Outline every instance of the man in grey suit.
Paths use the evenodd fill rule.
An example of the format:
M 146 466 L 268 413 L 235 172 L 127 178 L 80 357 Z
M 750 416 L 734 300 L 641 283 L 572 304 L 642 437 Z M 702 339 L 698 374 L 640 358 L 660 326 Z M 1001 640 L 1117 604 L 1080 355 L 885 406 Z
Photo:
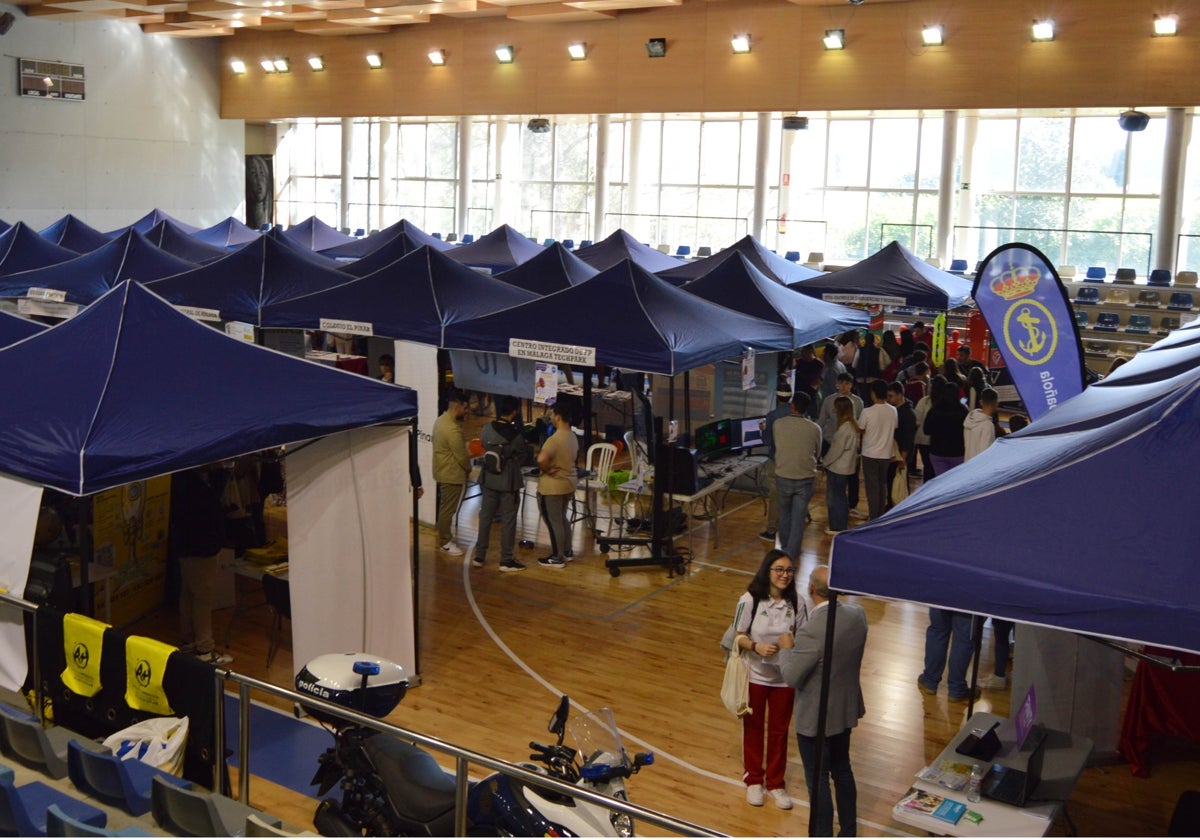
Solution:
M 829 601 L 828 566 L 821 565 L 814 569 L 809 579 L 808 594 L 814 605 L 808 620 L 794 637 L 787 633 L 780 639 L 778 659 L 784 680 L 797 688 L 794 715 L 795 726 L 810 799 L 819 794 L 819 821 L 811 836 L 833 836 L 833 806 L 829 786 L 830 774 L 834 782 L 840 830 L 838 836 L 856 836 L 856 787 L 849 756 L 851 730 L 866 712 L 860 685 L 860 670 L 868 629 L 865 613 L 861 606 L 842 602 L 837 605 L 826 728 L 825 754 L 819 788 L 814 779 L 819 705 Z

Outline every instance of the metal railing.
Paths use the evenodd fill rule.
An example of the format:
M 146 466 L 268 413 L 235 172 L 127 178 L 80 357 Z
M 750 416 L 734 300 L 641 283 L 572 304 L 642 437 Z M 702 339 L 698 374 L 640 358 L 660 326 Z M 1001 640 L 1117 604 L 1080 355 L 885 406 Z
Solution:
M 813 252 L 826 252 L 828 222 L 824 220 L 770 218 L 765 220 L 766 229 L 762 241 L 778 252 L 796 249 L 803 259 Z M 787 244 L 796 242 L 797 231 L 793 229 L 798 226 L 805 230 L 812 228 L 819 228 L 819 235 L 813 236 L 806 246 L 788 250 L 783 244 L 786 236 Z M 801 232 L 799 238 L 803 243 L 806 235 Z
M 1051 262 L 1056 264 L 1097 265 L 1115 268 L 1128 264 L 1124 254 L 1134 246 L 1126 240 L 1142 240 L 1146 241 L 1144 262 L 1139 273 L 1148 276 L 1151 266 L 1154 234 L 1148 232 L 1077 229 L 1054 229 L 1014 226 L 955 225 L 954 230 L 954 252 L 957 256 L 964 249 L 959 243 L 959 232 L 991 232 L 995 235 L 985 237 L 988 241 L 982 243 L 976 255 L 965 257 L 969 263 L 977 262 L 1000 245 L 1019 240 L 1017 233 L 1032 235 L 1020 238 L 1043 251 Z M 1080 237 L 1106 237 L 1114 240 L 1110 245 L 1116 252 L 1115 261 L 1095 256 L 1097 246 L 1071 242 Z M 1086 249 L 1089 253 L 1079 253 Z
M 745 235 L 749 228 L 749 220 L 741 217 L 661 214 L 605 213 L 606 230 L 625 229 L 641 240 L 647 232 L 651 234 L 648 238 L 651 243 L 684 244 L 698 247 L 702 244 L 698 240 L 700 225 L 727 227 L 729 231 L 727 236 L 712 235 L 714 240 L 731 243 Z M 641 226 L 633 231 L 629 226 L 640 222 Z M 690 226 L 691 234 L 682 231 Z
M 529 784 L 622 813 L 682 836 L 725 836 L 709 828 L 588 790 L 495 758 L 441 740 L 392 725 L 375 718 L 232 671 L 224 671 L 216 682 L 219 687 L 224 680 L 237 684 L 239 692 L 239 736 L 238 741 L 239 799 L 248 805 L 251 773 L 250 736 L 250 690 L 256 690 L 316 709 L 338 718 L 453 757 L 456 765 L 455 836 L 466 836 L 466 809 L 470 766 L 474 765 L 498 772 Z M 224 704 L 218 701 L 215 728 L 218 732 L 224 731 Z
M 527 235 L 539 242 L 546 238 L 553 238 L 557 241 L 562 241 L 566 239 L 574 239 L 578 242 L 591 238 L 591 213 L 586 211 L 548 210 L 530 209 L 530 227 Z M 558 223 L 559 216 L 582 216 L 582 232 L 573 234 L 563 233 L 564 225 Z M 538 214 L 550 215 L 549 232 L 541 230 L 536 220 Z M 568 229 L 581 227 L 579 221 L 571 220 Z

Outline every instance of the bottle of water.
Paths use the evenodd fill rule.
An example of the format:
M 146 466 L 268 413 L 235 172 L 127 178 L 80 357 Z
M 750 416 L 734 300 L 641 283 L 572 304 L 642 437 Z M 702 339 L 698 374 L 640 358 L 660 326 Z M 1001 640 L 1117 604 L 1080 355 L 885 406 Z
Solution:
M 968 801 L 973 803 L 981 801 L 981 787 L 985 772 L 983 766 L 979 764 L 975 764 L 972 768 L 968 786 Z

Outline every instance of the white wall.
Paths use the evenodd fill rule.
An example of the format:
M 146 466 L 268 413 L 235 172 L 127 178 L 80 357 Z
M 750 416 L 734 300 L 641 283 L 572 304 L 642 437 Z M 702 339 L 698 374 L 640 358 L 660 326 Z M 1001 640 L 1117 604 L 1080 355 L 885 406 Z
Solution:
M 219 119 L 219 39 L 180 39 L 144 34 L 136 24 L 98 21 L 63 23 L 27 17 L 21 9 L 0 3 L 0 13 L 11 11 L 17 18 L 10 32 L 0 40 L 0 219 L 12 223 L 23 220 L 39 230 L 70 211 L 92 226 L 105 231 L 124 226 L 157 207 L 185 222 L 205 226 L 244 212 L 244 121 Z M 17 56 L 84 64 L 86 73 L 86 102 L 43 100 L 18 97 Z

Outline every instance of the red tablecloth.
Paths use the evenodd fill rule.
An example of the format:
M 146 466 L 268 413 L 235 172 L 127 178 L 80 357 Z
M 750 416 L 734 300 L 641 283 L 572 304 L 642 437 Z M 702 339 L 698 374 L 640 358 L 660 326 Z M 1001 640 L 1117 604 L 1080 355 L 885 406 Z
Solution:
M 1131 690 L 1123 724 L 1119 747 L 1124 758 L 1129 762 L 1134 776 L 1149 777 L 1148 750 L 1154 737 L 1161 734 L 1176 735 L 1200 744 L 1200 672 L 1180 673 L 1143 661 L 1138 664 Z M 1189 654 L 1179 654 L 1181 663 L 1190 666 L 1200 665 L 1200 656 Z M 1162 651 L 1160 655 L 1171 656 L 1172 652 Z
M 336 367 L 343 370 L 364 375 L 368 375 L 368 361 L 366 357 L 360 356 L 339 356 L 336 362 Z

